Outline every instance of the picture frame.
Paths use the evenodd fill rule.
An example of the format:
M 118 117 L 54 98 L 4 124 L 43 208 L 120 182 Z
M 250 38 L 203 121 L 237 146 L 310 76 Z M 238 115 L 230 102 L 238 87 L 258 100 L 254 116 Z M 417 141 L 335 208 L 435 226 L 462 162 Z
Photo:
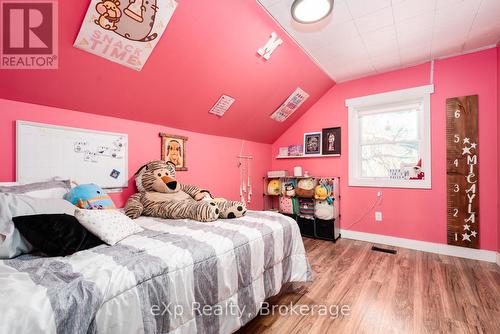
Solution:
M 186 162 L 186 144 L 188 140 L 188 137 L 163 133 L 159 133 L 162 141 L 161 148 L 161 159 L 165 161 L 170 161 L 176 165 L 176 171 L 186 171 L 188 170 Z
M 280 147 L 279 150 L 279 155 L 277 156 L 284 157 L 289 155 L 288 147 Z
M 290 145 L 292 146 L 288 146 L 288 152 L 287 156 L 302 156 L 303 154 L 304 148 L 303 150 L 303 145 Z
M 341 127 L 334 127 L 322 129 L 322 155 L 341 155 Z
M 321 137 L 322 139 L 322 133 L 320 132 L 312 132 L 310 133 L 305 133 L 304 136 L 304 155 L 321 155 L 322 153 L 322 142 Z

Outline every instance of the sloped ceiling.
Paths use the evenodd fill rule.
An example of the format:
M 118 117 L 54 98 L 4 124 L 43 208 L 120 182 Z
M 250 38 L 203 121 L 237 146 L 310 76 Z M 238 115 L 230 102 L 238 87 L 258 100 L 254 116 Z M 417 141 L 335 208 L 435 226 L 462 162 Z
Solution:
M 59 1 L 59 70 L 0 70 L 0 97 L 15 100 L 159 124 L 198 132 L 270 143 L 279 137 L 284 131 L 327 91 L 334 85 L 333 81 L 296 45 L 255 0 L 228 0 L 206 1 L 178 0 L 179 5 L 162 38 L 141 72 L 137 72 L 72 47 L 90 1 Z M 274 122 L 268 117 L 299 86 L 312 96 L 290 119 L 283 123 Z M 266 43 L 273 30 L 285 41 L 274 53 L 269 61 L 265 61 L 257 56 L 256 51 Z M 237 100 L 223 118 L 207 113 L 223 93 L 233 97 Z

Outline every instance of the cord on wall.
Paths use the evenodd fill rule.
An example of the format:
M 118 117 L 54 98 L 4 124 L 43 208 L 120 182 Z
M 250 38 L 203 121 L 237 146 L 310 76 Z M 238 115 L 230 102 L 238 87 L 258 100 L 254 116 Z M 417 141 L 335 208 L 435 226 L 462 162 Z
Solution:
M 383 194 L 382 191 L 378 191 L 377 193 L 377 197 L 373 204 L 370 207 L 362 216 L 348 226 L 349 227 L 344 228 L 345 230 L 349 230 L 349 229 L 363 220 L 366 216 L 372 212 L 374 208 L 382 202 L 382 198 Z

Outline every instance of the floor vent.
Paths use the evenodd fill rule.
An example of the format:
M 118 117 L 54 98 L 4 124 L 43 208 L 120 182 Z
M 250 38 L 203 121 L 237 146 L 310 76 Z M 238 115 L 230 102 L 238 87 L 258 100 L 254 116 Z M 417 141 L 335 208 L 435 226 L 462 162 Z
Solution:
M 396 250 L 381 248 L 376 246 L 372 246 L 371 250 L 374 251 L 386 253 L 393 254 L 397 254 L 397 252 Z

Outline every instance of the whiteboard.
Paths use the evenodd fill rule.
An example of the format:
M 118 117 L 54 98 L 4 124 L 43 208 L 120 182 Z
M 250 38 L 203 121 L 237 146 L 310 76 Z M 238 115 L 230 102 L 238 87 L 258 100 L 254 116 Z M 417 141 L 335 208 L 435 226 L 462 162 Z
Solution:
M 18 182 L 34 182 L 56 177 L 73 180 L 80 184 L 95 183 L 104 188 L 122 188 L 128 186 L 128 134 L 122 134 L 66 127 L 23 121 L 16 121 L 16 177 Z

